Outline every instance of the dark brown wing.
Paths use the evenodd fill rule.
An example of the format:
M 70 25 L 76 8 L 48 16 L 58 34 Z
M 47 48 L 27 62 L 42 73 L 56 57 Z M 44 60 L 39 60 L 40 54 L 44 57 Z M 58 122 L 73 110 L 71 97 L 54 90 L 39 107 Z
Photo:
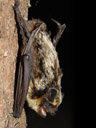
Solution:
M 13 113 L 14 117 L 20 117 L 22 111 L 25 101 L 28 89 L 30 77 L 30 71 L 32 71 L 28 68 L 30 68 L 30 61 L 27 55 L 25 55 L 22 57 L 22 61 L 20 63 L 19 68 L 18 79 L 16 93 L 14 105 L 14 108 Z
M 27 44 L 24 48 L 21 54 L 21 58 L 19 68 L 18 79 L 16 93 L 14 105 L 13 112 L 13 116 L 16 117 L 20 117 L 22 111 L 26 98 L 27 93 L 28 91 L 30 78 L 32 75 L 33 67 L 34 63 L 33 65 L 34 60 L 32 59 L 34 59 L 32 49 L 32 43 L 33 43 L 35 38 L 40 30 L 40 28 L 41 28 L 43 24 L 40 25 L 40 26 L 33 31 Z

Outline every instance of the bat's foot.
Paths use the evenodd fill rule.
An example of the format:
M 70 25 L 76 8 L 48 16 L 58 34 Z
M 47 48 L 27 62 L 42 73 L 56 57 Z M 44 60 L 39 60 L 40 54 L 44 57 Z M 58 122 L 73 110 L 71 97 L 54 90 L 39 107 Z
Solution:
M 51 19 L 52 21 L 56 23 L 58 30 L 55 37 L 53 39 L 53 43 L 54 47 L 56 47 L 59 41 L 59 40 L 61 37 L 66 27 L 66 25 L 65 24 L 61 25 L 59 22 L 53 19 Z

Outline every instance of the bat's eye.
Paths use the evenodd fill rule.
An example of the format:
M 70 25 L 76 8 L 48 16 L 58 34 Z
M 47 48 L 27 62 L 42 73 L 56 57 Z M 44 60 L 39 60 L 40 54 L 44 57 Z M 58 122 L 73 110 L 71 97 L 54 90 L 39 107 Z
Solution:
M 48 99 L 49 102 L 53 102 L 55 98 L 56 98 L 58 94 L 58 90 L 54 88 L 50 88 L 47 93 L 46 95 Z

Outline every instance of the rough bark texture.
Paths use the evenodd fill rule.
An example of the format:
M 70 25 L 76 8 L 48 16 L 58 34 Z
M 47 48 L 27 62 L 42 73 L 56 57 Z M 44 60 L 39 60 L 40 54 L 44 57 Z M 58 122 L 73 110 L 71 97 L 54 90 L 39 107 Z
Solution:
M 24 111 L 22 113 L 21 118 L 17 119 L 13 117 L 13 111 L 14 93 L 14 85 L 15 78 L 16 64 L 18 49 L 18 41 L 17 28 L 14 13 L 13 8 L 15 1 L 16 0 L 0 0 L 0 128 L 26 128 L 26 119 Z M 25 0 L 21 0 L 20 9 L 21 12 L 24 18 L 25 17 L 26 19 L 28 10 L 27 2 L 29 1 Z

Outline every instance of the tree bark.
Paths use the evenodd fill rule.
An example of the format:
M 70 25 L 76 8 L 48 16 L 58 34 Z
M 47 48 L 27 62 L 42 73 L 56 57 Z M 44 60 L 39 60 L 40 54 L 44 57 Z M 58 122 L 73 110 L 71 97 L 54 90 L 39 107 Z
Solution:
M 17 1 L 13 0 L 0 0 L 0 128 L 26 128 L 26 118 L 24 110 L 23 111 L 21 117 L 22 118 L 14 118 L 12 112 L 13 114 L 14 93 L 15 79 L 16 65 L 18 49 L 18 36 L 17 29 L 14 12 L 13 8 L 14 4 Z M 28 9 L 27 0 L 21 0 L 20 7 L 20 9 L 22 16 L 26 18 L 27 16 Z

